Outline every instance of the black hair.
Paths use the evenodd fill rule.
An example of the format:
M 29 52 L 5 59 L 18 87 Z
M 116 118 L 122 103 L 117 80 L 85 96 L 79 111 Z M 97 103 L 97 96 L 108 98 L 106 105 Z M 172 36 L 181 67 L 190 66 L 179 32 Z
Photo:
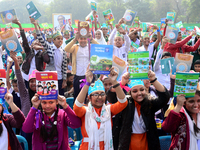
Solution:
M 41 83 L 41 81 L 38 81 L 38 83 Z
M 199 64 L 200 64 L 200 60 L 196 60 L 194 64 L 194 65 Z
M 184 107 L 185 109 L 188 114 L 193 122 L 193 126 L 194 130 L 196 136 L 197 134 L 198 132 L 199 134 L 200 130 L 195 123 L 190 113 L 186 108 L 184 105 Z M 196 90 L 195 95 L 196 95 L 200 96 L 200 91 L 198 90 Z
M 52 85 L 51 84 L 50 82 L 47 82 L 46 85 L 48 84 Z
M 48 134 L 46 128 L 45 129 L 45 124 L 42 124 L 42 126 L 40 132 L 40 136 L 43 140 L 43 142 L 47 141 L 48 137 L 50 140 L 51 141 L 52 141 L 54 137 L 58 134 L 57 127 L 57 119 L 59 107 L 57 104 L 57 110 L 55 112 L 54 118 L 54 122 L 52 124 L 51 131 L 50 129 L 50 134 Z M 42 117 L 40 118 L 42 118 L 42 122 L 46 123 L 44 121 L 44 117 L 42 107 L 40 111 L 43 113 L 41 113 Z
M 42 85 L 38 85 L 38 89 L 40 87 L 44 88 L 43 87 Z
M 45 87 L 44 86 L 42 94 L 44 94 L 44 89 L 47 89 L 47 95 L 49 93 L 48 90 L 48 89 L 49 88 Z
M 13 84 L 14 83 L 18 84 L 17 83 L 17 79 L 13 79 L 11 83 Z
M 161 59 L 166 56 L 172 57 L 172 56 L 170 52 L 164 52 L 162 55 Z
M 0 107 L 2 107 L 2 111 L 0 115 L 0 121 L 3 121 L 3 114 L 4 108 L 2 104 L 0 104 Z M 0 137 L 2 135 L 3 129 L 2 123 L 0 123 Z
M 75 76 L 73 74 L 69 73 L 67 73 L 67 78 L 71 77 L 69 76 Z

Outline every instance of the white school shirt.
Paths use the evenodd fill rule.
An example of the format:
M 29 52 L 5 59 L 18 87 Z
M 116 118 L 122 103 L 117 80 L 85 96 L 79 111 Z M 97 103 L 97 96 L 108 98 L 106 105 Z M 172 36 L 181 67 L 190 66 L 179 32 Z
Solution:
M 130 49 L 131 41 L 128 35 L 126 33 L 124 36 L 125 43 L 124 46 L 123 46 L 119 48 L 115 46 L 114 45 L 114 39 L 117 31 L 116 26 L 111 33 L 109 39 L 110 45 L 113 45 L 113 55 L 117 56 L 118 57 L 127 62 L 127 57 L 129 49 Z
M 62 69 L 63 55 L 63 51 L 60 46 L 60 48 L 57 48 L 54 44 L 54 50 L 55 48 L 54 55 L 54 65 L 58 75 L 58 80 L 61 80 L 62 78 Z
M 132 126 L 132 133 L 138 134 L 142 134 L 146 132 L 146 127 L 143 120 L 142 115 L 139 116 L 137 110 L 136 106 L 135 108 L 134 119 Z
M 2 135 L 0 137 L 0 144 L 1 142 L 0 146 L 0 150 L 8 150 L 8 133 L 6 128 L 2 120 L 2 124 L 3 130 Z
M 137 38 L 135 42 L 137 45 L 140 45 L 140 40 Z
M 84 76 L 87 69 L 87 67 L 89 63 L 89 52 L 88 45 L 84 47 L 81 47 L 79 44 L 79 46 L 76 57 L 76 75 L 79 76 Z
M 149 51 L 149 60 L 153 60 L 153 58 L 151 58 L 153 53 L 154 48 L 154 44 L 150 45 L 149 43 L 148 50 L 147 51 Z M 143 46 L 139 47 L 137 51 L 139 52 L 144 51 L 146 51 L 145 47 L 144 48 L 144 44 Z

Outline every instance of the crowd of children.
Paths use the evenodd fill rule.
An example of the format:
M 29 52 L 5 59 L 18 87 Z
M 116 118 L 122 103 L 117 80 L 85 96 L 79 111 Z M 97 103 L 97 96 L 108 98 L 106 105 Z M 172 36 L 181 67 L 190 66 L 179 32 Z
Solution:
M 19 150 L 23 149 L 15 134 L 19 134 L 27 139 L 29 150 L 70 150 L 68 132 L 68 127 L 75 128 L 81 128 L 82 138 L 80 150 L 160 150 L 159 136 L 171 133 L 172 139 L 170 149 L 192 150 L 196 150 L 200 149 L 200 91 L 197 89 L 194 97 L 187 97 L 183 94 L 173 97 L 176 76 L 171 73 L 167 74 L 163 74 L 161 68 L 161 60 L 173 57 L 178 53 L 182 53 L 189 54 L 194 56 L 191 68 L 195 72 L 200 72 L 200 34 L 193 31 L 186 38 L 182 39 L 182 31 L 178 32 L 177 42 L 173 44 L 169 42 L 165 34 L 168 23 L 166 19 L 166 27 L 161 35 L 159 26 L 152 26 L 157 31 L 153 34 L 141 34 L 142 29 L 138 27 L 133 27 L 129 29 L 121 27 L 126 21 L 122 17 L 114 27 L 110 22 L 101 26 L 96 17 L 96 12 L 94 12 L 94 23 L 88 37 L 82 36 L 79 31 L 75 32 L 73 28 L 69 31 L 65 30 L 65 24 L 60 30 L 54 31 L 52 29 L 44 30 L 39 26 L 38 21 L 30 17 L 30 21 L 34 26 L 35 30 L 28 33 L 24 31 L 20 22 L 17 18 L 12 22 L 19 26 L 21 42 L 24 51 L 18 53 L 11 51 L 9 57 L 3 45 L 0 48 L 0 69 L 6 69 L 6 80 L 7 92 L 2 101 L 8 104 L 7 108 L 10 114 L 4 114 L 5 105 L 0 103 L 0 150 Z M 109 76 L 103 75 L 95 75 L 90 67 L 90 56 L 91 44 L 113 45 L 113 54 L 127 63 L 127 65 L 120 76 L 118 71 L 112 66 Z M 149 51 L 149 62 L 148 79 L 144 80 L 130 80 L 130 75 L 128 65 L 128 54 L 133 43 L 139 45 L 137 52 Z M 36 73 L 42 71 L 57 71 L 58 79 L 58 86 L 59 94 L 57 99 L 47 100 L 39 100 L 38 91 L 44 94 L 54 88 L 52 83 L 48 82 L 45 86 L 39 85 L 36 88 Z M 157 128 L 155 118 L 157 117 L 164 121 L 162 124 L 162 133 Z M 73 110 L 66 102 L 66 97 L 74 97 L 74 102 Z M 4 87 L 6 84 L 0 81 L 0 87 Z M 16 133 L 13 132 L 12 128 L 17 128 Z

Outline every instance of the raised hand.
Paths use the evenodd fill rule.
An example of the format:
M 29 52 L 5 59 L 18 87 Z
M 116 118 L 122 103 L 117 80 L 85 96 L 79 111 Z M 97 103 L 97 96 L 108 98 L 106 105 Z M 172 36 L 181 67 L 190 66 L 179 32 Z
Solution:
M 37 20 L 36 20 L 33 18 L 29 17 L 32 24 L 37 25 L 38 24 Z
M 58 95 L 58 102 L 65 110 L 68 106 L 68 104 L 66 102 L 66 98 L 64 96 Z
M 182 107 L 184 104 L 186 100 L 185 95 L 183 94 L 181 94 L 177 96 L 177 105 Z
M 117 79 L 118 75 L 118 71 L 117 73 L 114 68 L 113 66 L 110 70 L 109 78 L 111 82 L 111 83 L 115 83 Z
M 10 56 L 14 61 L 15 63 L 17 60 L 17 55 L 16 57 L 17 53 L 13 51 L 10 51 Z
M 125 72 L 122 76 L 121 84 L 124 85 L 128 83 L 129 82 L 130 74 L 129 72 Z
M 87 67 L 87 70 L 85 74 L 87 82 L 91 83 L 93 79 L 93 73 L 92 73 L 90 68 L 89 70 L 90 63 Z
M 41 101 L 39 99 L 39 95 L 37 94 L 35 94 L 31 100 L 32 103 L 34 108 L 38 109 L 39 104 L 40 106 Z
M 4 98 L 9 105 L 9 106 L 13 104 L 13 97 L 11 93 L 6 93 L 5 97 Z
M 18 25 L 21 25 L 20 21 L 17 19 L 15 19 L 11 22 Z
M 154 72 L 150 70 L 148 72 L 148 77 L 150 81 L 151 81 L 155 80 L 156 76 Z

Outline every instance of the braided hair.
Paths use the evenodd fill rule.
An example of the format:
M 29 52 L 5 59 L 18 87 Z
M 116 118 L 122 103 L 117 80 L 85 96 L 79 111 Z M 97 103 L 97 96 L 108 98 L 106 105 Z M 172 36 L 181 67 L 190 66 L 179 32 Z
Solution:
M 0 107 L 2 107 L 2 112 L 0 114 L 0 137 L 3 131 L 2 120 L 3 122 L 3 114 L 4 108 L 2 104 L 0 104 Z
M 51 141 L 52 141 L 54 137 L 58 134 L 57 127 L 57 119 L 59 108 L 58 104 L 57 107 L 57 109 L 56 109 L 54 117 L 54 121 L 51 128 L 50 133 L 49 135 L 47 132 L 47 131 L 45 127 L 44 117 L 43 113 L 44 113 L 42 109 L 39 111 L 43 112 L 41 113 L 42 117 L 41 115 L 42 121 L 42 126 L 40 131 L 40 135 L 43 140 L 43 142 L 47 141 L 47 140 L 49 137 Z

